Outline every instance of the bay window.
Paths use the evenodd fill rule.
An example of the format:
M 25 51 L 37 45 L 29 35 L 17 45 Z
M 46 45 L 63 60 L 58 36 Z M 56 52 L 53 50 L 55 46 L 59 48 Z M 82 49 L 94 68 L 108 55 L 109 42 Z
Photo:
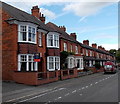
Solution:
M 37 71 L 38 69 L 38 62 L 34 62 L 34 55 L 32 54 L 19 54 L 18 57 L 18 71 Z
M 47 59 L 47 69 L 50 71 L 60 70 L 60 57 L 56 56 L 48 56 Z
M 75 61 L 74 57 L 69 57 L 67 58 L 68 64 L 68 68 L 74 68 L 75 66 Z
M 25 42 L 32 43 L 36 43 L 36 27 L 28 25 L 19 25 L 18 28 L 18 42 Z
M 52 47 L 59 48 L 59 35 L 56 33 L 49 33 L 47 36 L 47 47 Z

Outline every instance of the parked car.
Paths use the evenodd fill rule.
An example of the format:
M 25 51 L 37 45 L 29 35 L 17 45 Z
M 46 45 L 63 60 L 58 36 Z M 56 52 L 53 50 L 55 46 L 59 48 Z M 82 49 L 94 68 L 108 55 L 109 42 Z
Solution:
M 116 73 L 117 71 L 117 69 L 114 63 L 112 62 L 105 62 L 104 69 L 104 73 Z

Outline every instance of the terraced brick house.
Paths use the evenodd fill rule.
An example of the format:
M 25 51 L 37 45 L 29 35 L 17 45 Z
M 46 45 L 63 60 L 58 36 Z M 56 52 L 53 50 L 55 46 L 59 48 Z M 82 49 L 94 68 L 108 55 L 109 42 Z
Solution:
M 2 74 L 3 80 L 12 80 L 21 83 L 36 85 L 49 82 L 58 80 L 57 76 L 57 72 L 55 70 L 56 69 L 60 70 L 59 63 L 60 65 L 59 48 L 59 33 L 56 32 L 49 28 L 45 25 L 45 17 L 41 13 L 39 10 L 38 6 L 34 6 L 31 10 L 31 14 L 29 14 L 14 7 L 2 2 L 2 54 L 2 62 L 3 60 L 2 67 Z M 39 60 L 41 61 L 34 61 L 35 54 L 39 54 Z M 51 73 L 51 71 L 55 71 L 54 73 Z M 43 79 L 47 79 L 45 81 L 41 80 Z M 55 77 L 51 79 L 50 78 L 50 77 Z M 52 66 L 52 65 L 54 62 L 54 66 Z
M 104 65 L 104 62 L 109 60 L 111 61 L 115 61 L 115 57 L 108 53 L 105 49 L 100 46 L 97 49 L 97 44 L 92 44 L 92 46 L 89 46 L 89 41 L 84 39 L 83 44 L 77 41 L 77 37 L 76 33 L 67 34 L 65 26 L 58 26 L 55 24 L 50 22 L 46 24 L 45 23 L 45 19 L 44 14 L 41 13 L 39 8 L 36 6 L 32 7 L 31 12 L 31 14 L 29 14 L 3 2 L 1 2 L 2 6 L 2 19 L 2 79 L 30 85 L 38 85 L 55 81 L 57 81 L 60 79 L 65 79 L 70 78 L 77 77 L 78 73 L 79 72 L 83 71 L 85 67 L 92 67 L 96 63 L 94 62 L 98 62 L 102 65 Z M 64 65 L 66 65 L 65 69 L 64 70 L 61 66 L 61 53 L 64 52 L 69 52 L 74 54 L 69 54 L 66 59 Z

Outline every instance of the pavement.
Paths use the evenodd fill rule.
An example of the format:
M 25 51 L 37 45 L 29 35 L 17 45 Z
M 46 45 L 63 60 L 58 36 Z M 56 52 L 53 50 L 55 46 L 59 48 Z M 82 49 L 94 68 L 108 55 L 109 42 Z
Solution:
M 22 90 L 26 90 L 27 87 L 27 89 L 31 88 L 29 89 L 34 88 L 36 88 L 36 86 L 25 85 L 23 84 L 18 83 L 11 81 L 3 81 L 2 84 L 2 93 L 5 94 L 6 94 L 13 91 L 13 92 L 16 91 Z M 86 72 L 79 72 L 78 75 L 80 77 L 92 74 L 94 73 L 90 71 Z M 55 83 L 57 82 L 52 82 Z M 52 83 L 47 83 L 50 84 Z M 69 80 L 68 78 L 67 80 Z M 64 81 L 64 80 L 63 79 L 63 81 Z M 41 86 L 41 85 L 40 84 L 40 86 Z
M 118 74 L 120 73 L 112 74 L 103 74 L 102 72 L 93 74 L 90 74 L 90 72 L 85 74 L 80 74 L 84 77 L 80 77 L 56 82 L 38 86 L 29 86 L 21 84 L 13 83 L 14 82 L 9 83 L 7 82 L 3 82 L 3 102 L 14 102 L 14 104 L 16 104 L 26 102 L 42 102 L 47 104 L 51 102 L 81 102 L 81 104 L 85 103 L 86 102 L 105 102 L 105 104 L 107 104 L 107 102 L 118 102 Z M 90 75 L 87 75 L 88 74 Z

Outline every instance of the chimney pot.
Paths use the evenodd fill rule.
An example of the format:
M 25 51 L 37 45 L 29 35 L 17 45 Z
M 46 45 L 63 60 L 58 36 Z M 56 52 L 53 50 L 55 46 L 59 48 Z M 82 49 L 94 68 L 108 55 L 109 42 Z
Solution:
M 59 26 L 59 28 L 65 32 L 66 32 L 66 27 L 64 26 Z
M 89 45 L 89 40 L 83 40 L 83 44 L 90 46 Z

